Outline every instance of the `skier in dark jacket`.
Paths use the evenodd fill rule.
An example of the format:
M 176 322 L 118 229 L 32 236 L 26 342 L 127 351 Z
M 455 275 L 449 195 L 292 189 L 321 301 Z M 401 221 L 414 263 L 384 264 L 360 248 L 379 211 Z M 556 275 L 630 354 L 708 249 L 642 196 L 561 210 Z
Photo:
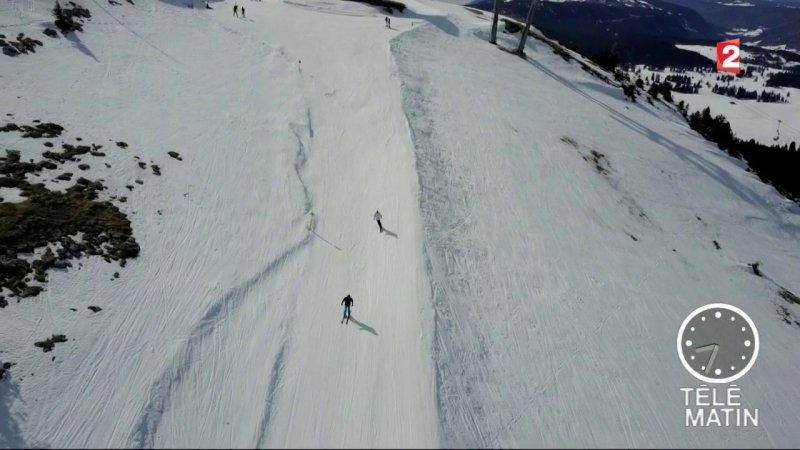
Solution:
M 382 216 L 379 211 L 376 211 L 373 217 L 377 222 L 379 226 L 379 230 L 382 234 L 383 230 L 383 227 L 381 222 L 382 218 Z
M 236 3 L 233 8 L 233 16 L 238 17 L 238 6 Z
M 350 318 L 351 308 L 354 302 L 351 296 L 349 294 L 342 300 L 341 304 L 344 305 L 344 311 L 342 321 L 342 323 L 344 323 L 346 319 L 348 323 Z

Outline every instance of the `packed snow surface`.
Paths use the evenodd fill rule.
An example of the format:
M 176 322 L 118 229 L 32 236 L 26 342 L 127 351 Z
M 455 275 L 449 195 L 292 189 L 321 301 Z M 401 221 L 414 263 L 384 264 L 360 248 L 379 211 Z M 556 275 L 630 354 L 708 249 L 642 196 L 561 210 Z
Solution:
M 53 40 L 40 32 L 52 23 L 52 2 L 11 0 L 0 5 L 0 30 L 9 37 L 21 31 L 45 42 L 34 54 L 0 58 L 0 102 L 5 120 L 27 123 L 37 119 L 63 124 L 67 132 L 54 142 L 104 142 L 108 155 L 86 175 L 107 180 L 106 196 L 128 196 L 118 207 L 128 214 L 143 252 L 124 267 L 92 257 L 66 271 L 51 271 L 44 293 L 0 309 L 0 359 L 17 363 L 0 386 L 0 447 L 260 447 L 793 446 L 800 441 L 799 326 L 785 321 L 781 306 L 800 321 L 800 309 L 777 296 L 779 286 L 800 293 L 800 210 L 688 127 L 671 105 L 627 102 L 620 91 L 559 57 L 543 42 L 529 38 L 526 61 L 488 44 L 489 21 L 454 4 L 415 0 L 385 28 L 383 10 L 356 3 L 324 0 L 245 1 L 246 17 L 233 17 L 230 0 L 189 9 L 180 1 L 86 2 L 93 15 L 83 32 Z M 762 344 L 757 364 L 738 383 L 747 407 L 760 409 L 756 428 L 685 428 L 682 388 L 700 385 L 679 362 L 674 343 L 681 322 L 696 306 L 725 301 L 745 310 L 757 324 Z M 0 132 L 0 145 L 34 159 L 43 151 L 42 142 Z M 32 344 L 57 332 L 69 339 L 46 354 Z M 340 300 L 349 293 L 355 300 L 352 320 L 342 324 Z M 162 167 L 160 178 L 140 169 L 134 156 Z M 518 37 L 501 33 L 499 45 L 513 47 Z M 760 260 L 764 278 L 753 275 L 747 264 Z M 371 218 L 377 209 L 383 214 L 384 234 Z M 168 157 L 167 151 L 180 151 L 182 162 Z M 69 184 L 46 179 L 52 189 Z

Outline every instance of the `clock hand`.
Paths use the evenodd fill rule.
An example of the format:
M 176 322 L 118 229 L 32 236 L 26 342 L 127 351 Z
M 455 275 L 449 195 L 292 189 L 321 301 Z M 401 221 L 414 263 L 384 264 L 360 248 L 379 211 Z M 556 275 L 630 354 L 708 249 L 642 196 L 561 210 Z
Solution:
M 720 346 L 717 344 L 711 344 L 704 346 L 695 348 L 695 352 L 698 353 L 711 352 L 710 358 L 706 364 L 706 367 L 704 372 L 707 376 L 710 372 L 718 352 Z

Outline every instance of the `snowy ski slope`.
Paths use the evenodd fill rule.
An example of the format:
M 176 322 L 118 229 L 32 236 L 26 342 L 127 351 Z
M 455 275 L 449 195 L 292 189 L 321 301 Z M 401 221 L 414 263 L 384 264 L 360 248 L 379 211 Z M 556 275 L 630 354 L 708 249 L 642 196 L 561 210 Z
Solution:
M 0 33 L 24 32 L 46 43 L 35 54 L 0 58 L 0 106 L 18 122 L 53 121 L 67 128 L 62 141 L 107 142 L 109 167 L 94 163 L 89 175 L 107 180 L 104 196 L 127 195 L 118 208 L 128 213 L 143 253 L 121 269 L 98 258 L 82 259 L 83 267 L 51 273 L 45 293 L 0 310 L 0 359 L 18 363 L 0 386 L 0 447 L 319 447 L 794 446 L 798 441 L 800 327 L 784 322 L 776 309 L 785 304 L 800 321 L 800 308 L 777 297 L 777 285 L 800 293 L 800 210 L 691 130 L 670 106 L 625 102 L 621 92 L 560 58 L 543 42 L 530 38 L 527 62 L 487 43 L 489 22 L 457 5 L 416 0 L 385 29 L 382 11 L 359 3 L 316 0 L 245 2 L 247 19 L 231 17 L 232 1 L 212 2 L 213 10 L 184 8 L 184 2 L 84 3 L 93 12 L 82 33 L 55 40 L 40 35 L 52 2 L 11 0 L 0 6 Z M 697 306 L 722 300 L 744 309 L 760 328 L 761 351 L 754 369 L 738 382 L 749 405 L 760 408 L 761 425 L 754 429 L 686 429 L 680 387 L 697 385 L 675 355 L 675 337 L 683 318 Z M 43 150 L 40 142 L 0 132 L 0 145 L 32 157 Z M 70 339 L 44 354 L 32 344 L 56 332 Z M 348 293 L 354 297 L 353 321 L 342 325 L 340 300 Z M 140 170 L 133 156 L 161 165 L 161 178 Z M 752 276 L 746 264 L 758 260 L 768 279 Z M 376 208 L 384 215 L 384 235 L 371 219 Z M 603 154 L 601 172 L 591 163 L 592 151 Z M 516 37 L 500 35 L 501 46 L 512 47 Z M 137 178 L 144 181 L 130 192 L 124 186 Z M 128 142 L 127 151 L 113 147 L 117 140 Z M 54 189 L 70 183 L 46 180 Z M 183 162 L 166 156 L 179 150 Z

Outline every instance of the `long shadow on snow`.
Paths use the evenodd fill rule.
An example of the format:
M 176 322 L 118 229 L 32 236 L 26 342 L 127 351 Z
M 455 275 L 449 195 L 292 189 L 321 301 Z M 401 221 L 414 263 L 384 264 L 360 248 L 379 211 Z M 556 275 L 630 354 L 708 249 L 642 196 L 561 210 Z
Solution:
M 81 51 L 83 53 L 95 60 L 95 62 L 100 62 L 90 49 L 83 43 L 74 31 L 65 35 L 65 38 L 72 43 L 74 47 Z
M 354 323 L 360 327 L 359 329 L 365 331 L 367 331 L 372 334 L 376 336 L 378 336 L 378 334 L 375 330 L 375 329 L 361 322 L 356 319 L 351 315 L 350 319 L 348 320 Z
M 146 39 L 127 24 L 109 12 L 109 10 L 102 6 L 101 3 L 95 1 L 96 6 L 102 10 L 105 14 L 120 25 L 146 44 L 157 51 L 177 64 L 181 64 L 180 62 Z M 82 47 L 88 51 L 88 49 L 84 46 Z M 92 57 L 94 58 L 94 55 L 89 52 Z M 192 0 L 186 0 L 187 3 Z M 186 5 L 184 2 L 184 7 Z M 84 44 L 80 44 L 81 46 Z
M 10 410 L 10 406 L 12 399 L 19 396 L 17 387 L 9 380 L 0 380 L 0 448 L 27 448 L 27 444 L 23 438 L 19 425 L 12 416 Z
M 426 21 L 435 26 L 447 34 L 454 37 L 458 37 L 460 33 L 458 27 L 453 22 L 449 20 L 447 16 L 431 15 L 425 15 L 407 9 L 404 13 L 400 14 L 403 18 L 416 19 Z
M 714 164 L 686 150 L 668 138 L 633 119 L 617 111 L 606 104 L 582 91 L 571 82 L 560 76 L 536 61 L 526 58 L 527 62 L 547 75 L 573 91 L 606 110 L 614 120 L 648 139 L 661 145 L 680 159 L 694 166 L 704 173 L 718 182 L 738 196 L 772 218 L 779 226 L 783 230 L 795 237 L 800 235 L 800 228 L 792 224 L 786 223 L 781 216 L 774 211 L 755 191 L 736 180 L 726 171 Z
M 323 237 L 316 233 L 316 231 L 313 231 L 312 234 L 323 241 L 330 245 L 336 249 L 340 251 L 341 251 L 341 248 L 329 241 Z
M 388 235 L 397 239 L 399 238 L 397 234 L 389 230 L 384 227 L 383 229 L 384 233 Z
M 615 97 L 624 100 L 624 95 L 619 87 L 613 86 L 601 81 L 584 81 L 582 82 L 577 82 L 577 84 L 586 88 L 587 89 L 592 90 L 611 97 Z M 644 102 L 639 101 L 631 104 L 640 111 L 660 120 L 663 120 L 663 117 L 659 116 L 650 108 L 645 107 Z M 678 114 L 677 117 L 681 117 Z
M 130 439 L 139 448 L 153 448 L 155 437 L 163 415 L 169 405 L 170 394 L 182 383 L 185 374 L 196 359 L 193 356 L 198 346 L 214 331 L 220 320 L 239 307 L 246 297 L 250 289 L 264 280 L 304 247 L 310 243 L 312 239 L 310 233 L 302 240 L 284 252 L 265 266 L 255 275 L 238 286 L 232 288 L 218 300 L 212 304 L 191 332 L 190 336 L 179 355 L 175 357 L 170 365 L 152 385 L 148 401 L 139 418 Z M 282 350 L 280 354 L 282 361 Z

